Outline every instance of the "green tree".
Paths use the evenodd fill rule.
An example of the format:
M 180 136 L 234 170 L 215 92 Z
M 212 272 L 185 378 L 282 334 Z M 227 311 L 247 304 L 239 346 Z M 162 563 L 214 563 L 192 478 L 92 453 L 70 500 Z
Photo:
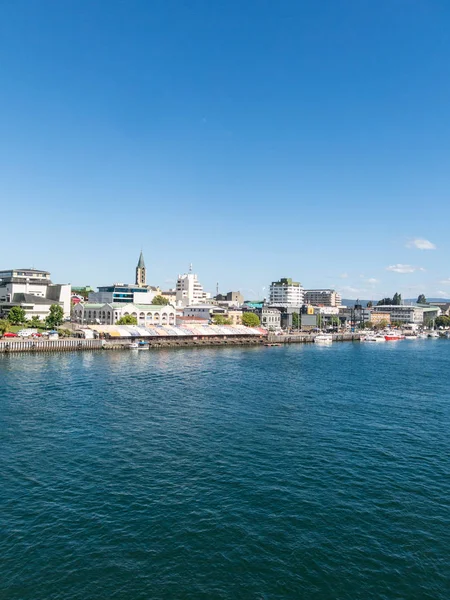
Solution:
M 56 304 L 50 305 L 50 310 L 49 314 L 46 318 L 46 325 L 50 328 L 55 328 L 62 324 L 64 319 L 64 312 L 62 306 Z
M 301 320 L 300 319 L 299 313 L 295 312 L 293 313 L 292 314 L 292 325 L 293 329 L 299 329 Z
M 427 304 L 427 302 L 426 298 L 424 294 L 420 294 L 417 299 L 417 304 Z
M 372 301 L 368 301 L 367 304 L 367 308 L 371 308 L 373 306 L 373 302 Z
M 131 315 L 123 315 L 117 322 L 118 325 L 137 325 L 137 318 Z
M 435 325 L 438 327 L 450 327 L 450 317 L 443 315 L 441 315 L 435 319 Z
M 152 303 L 154 305 L 159 305 L 164 306 L 169 304 L 169 300 L 160 295 L 157 295 L 153 298 Z
M 10 321 L 6 319 L 0 319 L 0 336 L 3 336 L 8 330 L 9 332 L 10 325 Z
M 393 299 L 388 297 L 382 299 L 377 302 L 377 305 L 392 305 L 393 303 Z
M 39 317 L 38 316 L 34 316 L 30 319 L 29 323 L 29 327 L 33 328 L 37 328 L 42 327 L 42 323 Z
M 230 325 L 232 324 L 232 320 L 230 318 L 226 318 L 224 315 L 218 314 L 219 315 L 214 315 L 212 319 L 212 323 L 216 325 Z
M 242 324 L 248 327 L 257 327 L 260 325 L 260 321 L 259 317 L 255 313 L 249 312 L 244 312 L 242 316 Z
M 332 315 L 330 319 L 330 325 L 332 325 L 334 327 L 339 327 L 340 325 L 340 320 L 338 316 L 336 315 Z
M 402 301 L 402 297 L 401 294 L 396 292 L 393 297 L 392 303 L 394 304 L 392 305 L 401 305 Z
M 9 312 L 8 317 L 9 322 L 13 325 L 19 325 L 25 322 L 26 318 L 25 310 L 18 306 L 15 306 L 11 308 Z
M 72 334 L 71 330 L 70 330 L 66 328 L 59 328 L 58 331 L 59 336 L 62 337 L 70 337 Z

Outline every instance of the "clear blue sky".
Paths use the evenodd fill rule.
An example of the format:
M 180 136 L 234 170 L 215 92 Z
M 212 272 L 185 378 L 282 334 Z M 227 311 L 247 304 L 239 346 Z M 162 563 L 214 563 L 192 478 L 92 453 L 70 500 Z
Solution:
M 338 287 L 346 297 L 378 297 L 400 291 L 405 295 L 450 295 L 449 233 L 450 215 L 450 2 L 403 0 L 360 1 L 174 0 L 32 1 L 10 0 L 0 6 L 0 186 L 2 213 L 2 268 L 30 266 L 51 270 L 54 281 L 96 285 L 133 280 L 138 254 L 143 247 L 150 283 L 167 288 L 192 262 L 201 282 L 212 292 L 218 280 L 221 290 L 241 289 L 247 297 L 260 297 L 271 281 L 287 275 L 310 287 Z

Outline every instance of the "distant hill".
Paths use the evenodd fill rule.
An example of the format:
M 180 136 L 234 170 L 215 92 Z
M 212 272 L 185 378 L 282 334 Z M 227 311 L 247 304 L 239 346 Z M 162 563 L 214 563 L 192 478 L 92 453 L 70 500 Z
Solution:
M 345 306 L 353 306 L 357 301 L 356 299 L 342 299 L 342 304 Z M 428 302 L 444 302 L 442 303 L 449 302 L 450 304 L 450 299 L 436 298 L 430 298 L 426 297 Z M 360 304 L 365 308 L 370 300 L 358 299 L 358 302 Z M 418 297 L 411 299 L 405 299 L 402 301 L 406 304 L 415 303 Z M 373 304 L 376 305 L 379 300 L 372 300 Z

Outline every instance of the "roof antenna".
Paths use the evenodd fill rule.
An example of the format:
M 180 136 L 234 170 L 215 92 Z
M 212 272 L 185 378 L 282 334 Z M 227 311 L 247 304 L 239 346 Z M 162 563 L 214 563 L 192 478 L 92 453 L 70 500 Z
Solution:
M 192 263 L 190 263 L 189 268 L 189 273 L 192 273 Z

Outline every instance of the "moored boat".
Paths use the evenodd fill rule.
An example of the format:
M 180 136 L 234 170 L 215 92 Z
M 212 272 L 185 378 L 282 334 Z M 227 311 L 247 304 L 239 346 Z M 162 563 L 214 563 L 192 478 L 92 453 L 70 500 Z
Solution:
M 136 342 L 132 342 L 128 344 L 128 349 L 138 349 L 138 343 Z
M 395 331 L 391 331 L 384 335 L 386 341 L 396 341 L 400 340 L 405 339 L 405 336 L 400 332 Z

